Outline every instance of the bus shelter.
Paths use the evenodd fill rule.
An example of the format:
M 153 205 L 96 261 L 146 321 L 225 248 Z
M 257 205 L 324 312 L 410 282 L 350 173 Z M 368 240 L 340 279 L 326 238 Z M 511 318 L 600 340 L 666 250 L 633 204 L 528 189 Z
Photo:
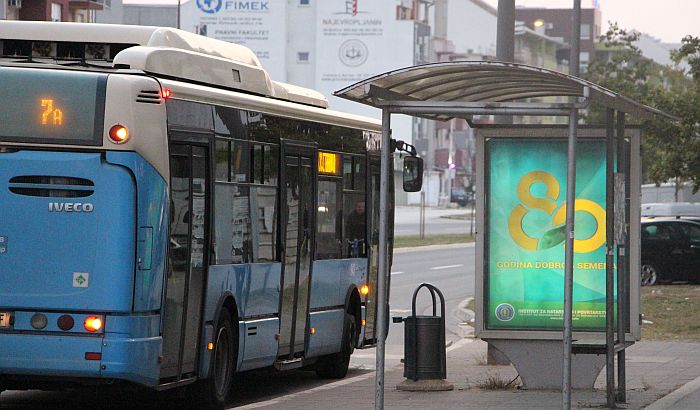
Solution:
M 617 401 L 625 401 L 625 348 L 639 339 L 640 233 L 639 219 L 641 170 L 639 129 L 625 126 L 627 114 L 644 120 L 658 115 L 673 120 L 672 116 L 587 81 L 554 71 L 515 63 L 458 61 L 415 66 L 384 73 L 337 91 L 336 96 L 382 109 L 384 147 L 389 146 L 391 114 L 405 114 L 435 120 L 465 119 L 477 132 L 476 334 L 506 356 L 517 369 L 525 386 L 532 388 L 562 388 L 563 408 L 570 408 L 572 387 L 591 387 L 603 365 L 607 372 L 607 403 L 612 406 Z M 567 118 L 562 124 L 511 125 L 483 125 L 473 117 L 490 115 Z M 378 328 L 376 408 L 383 408 L 383 382 L 386 309 L 379 309 Z M 588 109 L 593 102 L 604 108 L 604 124 L 579 126 L 580 111 Z M 379 306 L 387 304 L 388 271 L 386 249 L 379 263 Z M 389 151 L 383 156 L 382 181 L 388 181 Z M 618 354 L 618 389 L 615 389 L 614 356 Z M 559 360 L 561 367 L 550 365 Z

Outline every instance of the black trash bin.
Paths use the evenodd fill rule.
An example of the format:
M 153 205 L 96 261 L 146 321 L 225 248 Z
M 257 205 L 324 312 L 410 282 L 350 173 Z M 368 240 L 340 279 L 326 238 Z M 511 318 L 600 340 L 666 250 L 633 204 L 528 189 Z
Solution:
M 404 377 L 413 381 L 446 379 L 445 315 L 445 305 L 444 298 L 440 290 L 430 283 L 423 283 L 414 291 L 412 303 L 412 315 L 405 318 L 394 318 L 395 323 L 405 322 L 404 347 Z M 432 316 L 417 316 L 416 311 L 416 298 L 421 288 L 426 288 L 430 291 L 433 303 Z M 441 315 L 437 316 L 436 292 L 440 299 Z

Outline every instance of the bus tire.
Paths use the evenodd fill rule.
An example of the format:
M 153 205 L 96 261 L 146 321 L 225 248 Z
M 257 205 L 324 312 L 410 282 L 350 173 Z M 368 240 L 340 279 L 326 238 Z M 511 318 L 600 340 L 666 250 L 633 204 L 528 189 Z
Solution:
M 355 332 L 356 330 L 355 317 L 349 313 L 345 313 L 344 320 L 344 330 L 341 347 L 341 351 L 324 357 L 320 358 L 316 366 L 316 375 L 321 378 L 340 379 L 345 377 L 349 367 L 350 357 L 354 350 L 355 342 Z
M 211 365 L 208 378 L 196 382 L 191 386 L 196 399 L 193 404 L 194 408 L 212 410 L 223 410 L 231 387 L 237 354 L 236 349 L 237 342 L 234 338 L 237 332 L 234 332 L 229 312 L 224 309 L 221 313 L 218 321 L 216 333 L 216 338 L 212 355 Z

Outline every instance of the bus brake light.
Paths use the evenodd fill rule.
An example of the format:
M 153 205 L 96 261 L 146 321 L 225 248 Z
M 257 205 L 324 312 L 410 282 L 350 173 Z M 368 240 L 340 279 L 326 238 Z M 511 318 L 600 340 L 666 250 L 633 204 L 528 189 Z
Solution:
M 167 88 L 163 88 L 162 93 L 162 97 L 163 99 L 167 99 L 171 97 L 172 96 L 172 92 L 171 89 Z
M 125 126 L 117 124 L 112 127 L 109 132 L 109 137 L 111 141 L 117 144 L 121 144 L 126 142 L 129 138 L 129 134 L 128 130 Z
M 84 324 L 85 330 L 89 331 L 90 332 L 94 332 L 99 331 L 102 327 L 102 319 L 98 317 L 94 316 L 90 316 L 85 319 Z

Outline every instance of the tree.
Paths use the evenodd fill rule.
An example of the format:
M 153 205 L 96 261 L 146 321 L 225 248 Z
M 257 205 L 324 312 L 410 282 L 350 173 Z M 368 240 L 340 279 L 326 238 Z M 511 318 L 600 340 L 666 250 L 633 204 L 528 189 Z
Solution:
M 656 117 L 644 122 L 643 157 L 643 169 L 644 179 L 656 183 L 672 180 L 676 182 L 676 193 L 683 182 L 692 181 L 696 192 L 700 185 L 700 39 L 689 36 L 685 37 L 681 48 L 671 54 L 675 62 L 687 61 L 690 68 L 691 79 L 679 68 L 663 66 L 644 57 L 634 44 L 640 34 L 622 29 L 615 23 L 611 23 L 609 30 L 601 37 L 602 51 L 609 53 L 609 58 L 597 58 L 590 64 L 586 77 L 591 81 L 640 102 L 662 110 L 679 118 L 678 122 Z M 592 107 L 587 117 L 590 123 L 601 123 L 605 113 L 600 107 Z M 638 120 L 631 118 L 630 124 Z

